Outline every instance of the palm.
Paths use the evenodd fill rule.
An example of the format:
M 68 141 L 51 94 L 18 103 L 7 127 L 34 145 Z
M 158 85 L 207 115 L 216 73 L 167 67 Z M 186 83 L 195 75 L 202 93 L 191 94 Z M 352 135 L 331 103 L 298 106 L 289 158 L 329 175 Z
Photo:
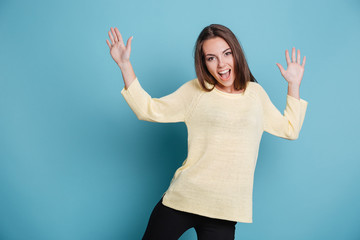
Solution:
M 285 52 L 287 64 L 287 68 L 285 71 L 284 69 L 281 65 L 277 63 L 277 65 L 282 75 L 289 84 L 293 84 L 300 85 L 303 76 L 305 63 L 306 61 L 306 57 L 304 56 L 302 65 L 300 65 L 300 50 L 298 50 L 296 58 L 295 52 L 295 48 L 293 48 L 292 51 L 292 61 L 290 61 L 289 53 L 287 49 Z
M 108 40 L 106 40 L 110 50 L 110 53 L 112 57 L 117 64 L 120 64 L 129 60 L 131 51 L 131 43 L 132 37 L 129 38 L 126 47 L 123 41 L 122 37 L 118 29 L 116 27 L 115 29 L 111 28 L 111 34 L 109 30 L 109 36 L 111 41 L 111 45 Z
M 130 57 L 130 52 L 124 45 L 119 42 L 116 42 L 110 49 L 110 53 L 113 59 L 117 62 L 123 61 L 129 59 Z

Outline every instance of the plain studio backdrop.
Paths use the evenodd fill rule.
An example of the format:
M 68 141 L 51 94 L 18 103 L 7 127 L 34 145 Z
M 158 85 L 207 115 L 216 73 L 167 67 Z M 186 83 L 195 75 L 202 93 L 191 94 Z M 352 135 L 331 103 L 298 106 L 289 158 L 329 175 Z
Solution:
M 133 36 L 131 60 L 142 87 L 153 97 L 161 97 L 171 93 L 184 83 L 195 78 L 193 51 L 196 39 L 203 28 L 212 23 L 222 24 L 230 28 L 241 42 L 253 74 L 267 92 L 275 106 L 283 113 L 286 104 L 287 84 L 276 65 L 277 61 L 286 67 L 285 50 L 297 47 L 307 59 L 299 96 L 309 102 L 305 119 L 299 139 L 293 141 L 282 139 L 264 132 L 255 174 L 253 224 L 237 223 L 236 228 L 236 239 L 253 240 L 308 240 L 331 239 L 351 240 L 360 239 L 360 176 L 359 129 L 360 105 L 359 82 L 360 2 L 356 0 L 336 1 L 264 1 L 189 1 L 87 1 L 83 0 L 41 1 L 20 1 L 0 0 L 0 240 L 91 240 L 140 239 L 144 233 L 151 211 L 167 188 L 175 171 L 187 157 L 187 131 L 184 123 L 153 123 L 138 120 L 120 93 L 124 85 L 120 70 L 112 59 L 106 41 L 110 27 L 118 27 L 125 40 Z M 181 240 L 195 239 L 195 232 L 193 228 L 182 235 Z

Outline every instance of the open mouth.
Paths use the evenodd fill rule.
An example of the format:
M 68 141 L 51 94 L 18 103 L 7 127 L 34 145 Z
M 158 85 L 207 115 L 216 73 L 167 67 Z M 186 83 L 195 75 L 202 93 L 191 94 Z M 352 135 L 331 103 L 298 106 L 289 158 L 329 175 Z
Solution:
M 225 81 L 230 79 L 230 75 L 231 71 L 232 70 L 229 69 L 219 72 L 218 73 L 221 79 L 221 80 Z

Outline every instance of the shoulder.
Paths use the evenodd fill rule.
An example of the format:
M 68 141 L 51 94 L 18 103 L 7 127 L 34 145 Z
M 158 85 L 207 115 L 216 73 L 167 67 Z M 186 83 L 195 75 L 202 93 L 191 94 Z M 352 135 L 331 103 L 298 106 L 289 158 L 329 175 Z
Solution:
M 201 96 L 203 91 L 202 90 L 199 82 L 197 78 L 189 80 L 186 82 L 182 83 L 180 87 L 176 90 L 176 95 L 178 95 L 184 102 L 189 103 L 193 101 L 194 99 L 198 99 L 200 95 Z
M 249 80 L 248 85 L 247 87 L 255 89 L 263 88 L 262 87 L 258 82 L 254 82 L 250 81 Z
M 261 102 L 267 101 L 269 98 L 268 94 L 267 93 L 263 87 L 262 85 L 257 82 L 249 82 L 248 88 L 251 90 L 249 91 L 253 97 L 257 99 Z
M 252 81 L 249 82 L 247 87 L 258 94 L 262 94 L 265 93 L 265 89 L 257 82 L 250 82 Z
M 199 93 L 203 92 L 203 90 L 199 81 L 198 78 L 197 78 L 190 80 L 183 84 L 182 87 L 186 88 L 189 91 L 193 93 Z

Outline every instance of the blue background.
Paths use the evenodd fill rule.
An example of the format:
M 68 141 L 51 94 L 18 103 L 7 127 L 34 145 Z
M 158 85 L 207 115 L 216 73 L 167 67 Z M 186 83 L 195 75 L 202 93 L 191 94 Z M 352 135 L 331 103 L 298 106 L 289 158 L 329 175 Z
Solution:
M 197 36 L 204 27 L 212 23 L 222 24 L 230 28 L 238 37 L 245 51 L 251 70 L 279 110 L 283 112 L 286 101 L 287 85 L 276 65 L 277 61 L 286 67 L 284 49 L 299 48 L 307 58 L 300 96 L 309 102 L 307 113 L 299 139 L 293 142 L 264 133 L 255 174 L 253 224 L 237 223 L 236 228 L 236 239 L 296 240 L 343 239 L 360 239 L 360 195 L 359 110 L 360 2 L 356 0 L 336 1 L 233 1 L 87 1 L 83 0 L 41 1 L 20 1 L 0 0 L 0 239 L 9 240 L 86 240 L 141 239 L 152 210 L 166 190 L 175 171 L 187 157 L 187 131 L 184 123 L 155 123 L 138 121 L 120 93 L 124 85 L 120 70 L 110 56 L 106 41 L 110 27 L 118 27 L 126 40 L 133 35 L 131 60 L 142 87 L 153 97 L 161 97 L 171 93 L 184 83 L 196 77 L 193 64 L 193 49 Z M 184 234 L 181 239 L 196 239 L 192 228 Z

